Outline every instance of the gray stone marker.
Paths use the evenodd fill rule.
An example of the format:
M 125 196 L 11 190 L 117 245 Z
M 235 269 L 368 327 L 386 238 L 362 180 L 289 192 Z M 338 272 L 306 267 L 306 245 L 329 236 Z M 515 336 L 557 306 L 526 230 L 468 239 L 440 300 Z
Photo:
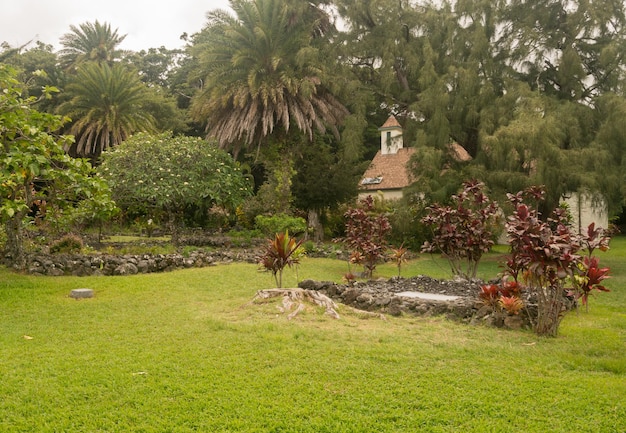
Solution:
M 453 301 L 459 299 L 459 296 L 452 296 L 448 295 L 427 293 L 406 291 L 404 292 L 396 293 L 397 296 L 412 298 L 417 298 L 426 300 L 447 301 Z
M 92 298 L 94 295 L 93 289 L 83 288 L 78 288 L 80 289 L 75 289 L 71 290 L 70 297 L 75 299 Z

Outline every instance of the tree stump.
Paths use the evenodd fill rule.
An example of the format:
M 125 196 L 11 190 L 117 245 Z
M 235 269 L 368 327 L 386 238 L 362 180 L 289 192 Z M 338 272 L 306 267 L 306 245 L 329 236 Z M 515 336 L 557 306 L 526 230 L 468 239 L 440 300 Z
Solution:
M 290 320 L 306 308 L 303 302 L 308 302 L 318 306 L 324 307 L 326 314 L 336 319 L 341 318 L 336 310 L 337 306 L 335 302 L 325 295 L 316 291 L 306 290 L 298 288 L 291 289 L 267 289 L 258 291 L 251 302 L 261 299 L 263 300 L 283 296 L 282 307 L 279 307 L 282 312 L 289 312 L 288 319 Z

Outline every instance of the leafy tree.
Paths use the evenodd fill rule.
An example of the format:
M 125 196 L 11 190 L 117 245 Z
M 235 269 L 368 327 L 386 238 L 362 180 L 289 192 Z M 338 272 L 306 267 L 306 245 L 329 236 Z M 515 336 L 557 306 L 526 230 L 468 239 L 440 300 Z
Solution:
M 480 0 L 457 0 L 429 3 L 384 0 L 363 2 L 337 0 L 337 10 L 347 24 L 348 30 L 340 41 L 344 47 L 344 60 L 383 106 L 405 120 L 405 143 L 413 142 L 416 148 L 414 168 L 420 180 L 415 189 L 429 198 L 444 199 L 459 187 L 463 179 L 481 177 L 497 198 L 537 183 L 546 185 L 548 192 L 540 213 L 547 216 L 565 193 L 583 190 L 602 193 L 613 215 L 620 211 L 624 200 L 624 159 L 620 158 L 626 138 L 620 121 L 616 120 L 624 106 L 624 57 L 626 42 L 626 8 L 619 0 L 603 2 L 541 0 L 500 2 Z M 472 159 L 461 162 L 456 160 L 450 143 L 459 144 Z
M 36 107 L 38 111 L 53 112 L 55 107 L 59 102 L 59 95 L 55 94 L 53 98 L 43 97 L 43 89 L 47 86 L 53 86 L 59 88 L 65 88 L 66 78 L 65 71 L 59 66 L 58 56 L 53 50 L 53 46 L 37 41 L 33 47 L 23 46 L 7 59 L 6 63 L 12 65 L 20 72 L 19 79 L 26 85 L 25 88 L 29 96 L 35 96 L 37 99 Z
M 177 105 L 177 100 L 165 88 L 157 86 L 148 86 L 140 104 L 142 109 L 145 113 L 146 117 L 151 117 L 154 121 L 154 129 L 158 131 L 171 131 L 176 135 L 185 133 L 189 130 L 186 111 L 181 109 Z
M 313 235 L 316 241 L 323 240 L 323 218 L 326 210 L 335 210 L 342 204 L 356 196 L 358 181 L 365 168 L 363 164 L 357 163 L 343 154 L 342 149 L 330 135 L 320 136 L 316 134 L 313 142 L 308 145 L 299 146 L 296 151 L 295 162 L 296 173 L 293 180 L 294 207 L 308 212 L 308 219 L 309 225 L 314 231 Z
M 168 90 L 172 84 L 172 78 L 171 76 L 185 59 L 186 55 L 183 49 L 168 49 L 164 46 L 157 48 L 151 48 L 137 52 L 130 51 L 124 53 L 121 62 L 138 70 L 142 81 L 149 86 L 159 86 Z
M 73 119 L 69 131 L 77 137 L 76 144 L 69 149 L 71 154 L 96 159 L 109 147 L 116 146 L 136 132 L 154 132 L 154 119 L 143 107 L 150 100 L 145 85 L 141 83 L 137 76 L 119 64 L 111 66 L 105 63 L 101 64 L 91 62 L 81 65 L 66 91 L 72 98 L 59 107 L 59 112 Z
M 109 182 L 115 199 L 121 208 L 138 213 L 163 214 L 167 216 L 174 243 L 178 242 L 178 229 L 181 224 L 183 210 L 188 206 L 213 204 L 232 212 L 250 193 L 249 183 L 242 174 L 236 162 L 225 152 L 219 149 L 213 144 L 199 138 L 179 136 L 174 137 L 170 134 L 152 135 L 141 133 L 135 135 L 114 150 L 103 154 L 103 161 L 98 170 L 100 175 Z
M 23 268 L 25 264 L 23 237 L 24 228 L 35 205 L 39 208 L 39 217 L 57 218 L 61 215 L 73 214 L 87 201 L 92 212 L 102 215 L 101 209 L 112 209 L 107 187 L 101 179 L 93 176 L 90 164 L 84 160 L 69 158 L 62 148 L 72 141 L 70 137 L 56 136 L 52 133 L 60 128 L 65 118 L 39 112 L 31 107 L 37 100 L 33 97 L 23 98 L 24 85 L 18 81 L 16 71 L 4 65 L 0 65 L 0 172 L 0 220 L 4 225 L 7 237 L 6 252 L 10 262 L 18 268 Z M 57 90 L 53 88 L 45 88 L 44 97 Z
M 127 35 L 119 35 L 117 29 L 112 30 L 110 24 L 96 20 L 94 23 L 88 22 L 83 23 L 78 26 L 70 25 L 70 32 L 65 34 L 61 37 L 60 42 L 63 48 L 59 53 L 62 63 L 66 67 L 73 66 L 77 66 L 82 63 L 92 61 L 92 62 L 112 64 L 115 59 L 119 58 L 123 54 L 118 48 Z
M 624 72 L 622 67 L 626 54 L 626 16 L 624 3 L 619 0 L 608 0 L 604 2 L 591 2 L 583 0 L 562 1 L 548 0 L 533 0 L 527 1 L 513 0 L 502 13 L 503 38 L 519 76 L 532 87 L 558 99 L 590 103 L 600 93 L 620 91 L 623 84 Z
M 206 122 L 209 135 L 216 138 L 221 146 L 231 146 L 236 150 L 242 146 L 258 145 L 278 129 L 285 136 L 293 125 L 312 139 L 314 129 L 322 132 L 329 128 L 334 131 L 348 112 L 329 90 L 330 77 L 326 75 L 325 63 L 314 43 L 320 21 L 312 18 L 309 9 L 296 7 L 282 0 L 231 0 L 230 5 L 235 15 L 219 9 L 208 14 L 208 26 L 196 37 L 192 52 L 199 58 L 200 66 L 197 76 L 203 79 L 203 86 L 192 102 L 192 115 L 196 120 Z
M 187 85 L 186 80 L 181 77 L 185 74 L 185 69 L 181 66 L 188 61 L 187 56 L 183 50 L 177 49 L 171 50 L 164 47 L 152 48 L 138 52 L 126 52 L 121 60 L 129 69 L 137 71 L 141 80 L 147 86 L 147 99 L 143 105 L 144 109 L 154 117 L 157 130 L 162 131 L 172 131 L 176 134 L 184 134 L 190 131 L 187 109 L 189 96 L 192 92 Z

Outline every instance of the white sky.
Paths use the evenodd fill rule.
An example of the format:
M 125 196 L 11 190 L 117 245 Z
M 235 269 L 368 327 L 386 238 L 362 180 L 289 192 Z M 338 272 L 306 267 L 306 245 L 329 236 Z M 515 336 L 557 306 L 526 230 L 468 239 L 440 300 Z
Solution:
M 109 23 L 113 31 L 117 29 L 119 35 L 128 35 L 119 48 L 138 51 L 142 49 L 155 48 L 163 46 L 171 49 L 183 47 L 184 43 L 179 37 L 185 32 L 190 35 L 201 30 L 206 22 L 206 12 L 216 9 L 228 9 L 228 0 L 30 0 L 0 0 L 0 43 L 7 42 L 14 48 L 32 40 L 40 40 L 45 43 L 54 45 L 55 49 L 59 49 L 59 38 L 70 31 L 70 25 L 77 26 L 85 22 L 92 22 L 96 20 Z

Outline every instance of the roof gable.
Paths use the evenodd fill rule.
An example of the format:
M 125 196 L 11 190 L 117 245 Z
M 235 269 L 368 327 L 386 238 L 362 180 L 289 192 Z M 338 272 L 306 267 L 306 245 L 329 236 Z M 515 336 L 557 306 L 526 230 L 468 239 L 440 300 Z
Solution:
M 400 124 L 395 117 L 396 116 L 390 115 L 388 119 L 385 122 L 379 129 L 379 130 L 393 128 L 402 128 Z

